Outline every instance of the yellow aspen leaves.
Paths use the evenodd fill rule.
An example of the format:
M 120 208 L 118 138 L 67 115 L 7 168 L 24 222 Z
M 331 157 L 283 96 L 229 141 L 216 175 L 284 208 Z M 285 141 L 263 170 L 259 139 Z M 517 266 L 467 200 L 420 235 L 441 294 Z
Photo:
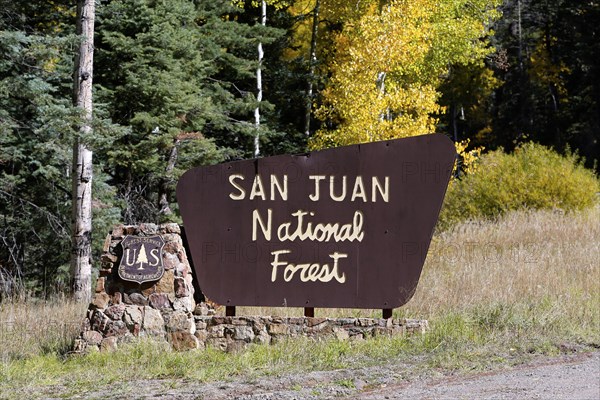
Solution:
M 486 23 L 497 16 L 495 0 L 392 0 L 381 5 L 370 7 L 360 17 L 345 22 L 342 32 L 335 39 L 335 56 L 330 68 L 331 76 L 327 86 L 322 93 L 323 103 L 317 111 L 317 117 L 323 121 L 325 127 L 316 133 L 310 142 L 310 148 L 315 149 L 412 136 L 434 132 L 437 121 L 435 115 L 444 111 L 438 103 L 440 94 L 437 89 L 447 74 L 450 65 L 470 63 L 481 59 L 491 51 L 484 39 L 486 32 Z M 466 144 L 461 144 L 460 149 L 466 153 Z M 472 155 L 467 155 L 464 161 L 470 160 Z

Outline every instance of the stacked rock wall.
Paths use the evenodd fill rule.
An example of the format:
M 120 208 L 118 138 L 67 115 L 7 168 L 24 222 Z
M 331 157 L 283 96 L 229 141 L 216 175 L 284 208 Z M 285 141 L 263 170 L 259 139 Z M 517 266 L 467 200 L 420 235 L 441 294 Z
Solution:
M 428 329 L 427 320 L 399 319 L 346 318 L 282 317 L 271 317 L 261 316 L 257 317 L 245 316 L 232 317 L 212 316 L 196 316 L 196 337 L 199 341 L 201 346 L 209 346 L 218 348 L 225 351 L 237 350 L 251 343 L 268 344 L 285 338 L 296 337 L 306 337 L 318 339 L 334 338 L 340 340 L 361 340 L 380 335 L 390 336 L 423 333 Z
M 181 347 L 180 341 L 188 347 L 197 348 L 200 344 L 194 335 L 196 326 L 193 315 L 195 307 L 192 271 L 182 241 L 180 227 L 176 224 L 142 224 L 138 226 L 116 226 L 106 238 L 94 296 L 87 313 L 82 332 L 75 345 L 77 351 L 88 351 L 95 348 L 114 349 L 119 343 L 133 338 L 150 336 L 170 341 L 176 347 Z M 160 235 L 165 242 L 162 259 L 164 273 L 160 280 L 153 282 L 138 283 L 125 281 L 118 276 L 118 268 L 122 250 L 120 244 L 126 235 L 143 236 L 151 236 Z

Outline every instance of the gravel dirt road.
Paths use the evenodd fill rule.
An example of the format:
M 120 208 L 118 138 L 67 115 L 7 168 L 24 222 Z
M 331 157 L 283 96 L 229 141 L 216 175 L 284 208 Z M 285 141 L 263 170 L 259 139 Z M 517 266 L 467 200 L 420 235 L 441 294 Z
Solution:
M 413 365 L 394 363 L 366 368 L 316 372 L 246 379 L 233 378 L 227 381 L 203 383 L 186 380 L 144 380 L 129 382 L 116 382 L 108 386 L 98 387 L 84 393 L 69 394 L 59 387 L 46 387 L 42 393 L 21 393 L 27 397 L 56 398 L 106 399 L 128 398 L 133 399 L 167 399 L 254 400 L 359 399 L 372 400 L 405 399 L 415 400 L 424 399 L 507 399 L 543 399 L 600 400 L 600 351 L 589 353 L 578 353 L 551 358 L 539 356 L 527 364 L 513 368 L 475 374 L 463 373 L 448 375 L 419 367 L 418 362 Z
M 476 399 L 484 400 L 501 399 L 551 399 L 600 400 L 600 353 L 596 352 L 572 359 L 561 359 L 551 360 L 550 364 L 524 366 L 508 371 L 490 373 L 453 379 L 439 379 L 431 381 L 412 382 L 407 384 L 393 385 L 383 388 L 360 393 L 352 397 L 367 400 L 400 399 Z

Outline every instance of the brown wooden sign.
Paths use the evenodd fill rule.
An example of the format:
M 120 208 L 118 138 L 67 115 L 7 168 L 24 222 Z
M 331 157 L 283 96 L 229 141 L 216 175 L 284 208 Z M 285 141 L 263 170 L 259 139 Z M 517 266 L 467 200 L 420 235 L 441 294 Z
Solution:
M 177 196 L 197 277 L 202 290 L 212 300 L 225 305 L 367 308 L 391 309 L 403 305 L 412 297 L 419 279 L 456 156 L 454 144 L 444 135 L 427 135 L 417 137 L 343 147 L 300 155 L 285 155 L 191 169 L 183 175 L 177 186 Z
M 158 236 L 126 236 L 121 243 L 123 253 L 119 264 L 118 273 L 121 279 L 140 283 L 159 280 L 164 274 L 163 258 L 162 253 L 165 243 L 162 237 Z

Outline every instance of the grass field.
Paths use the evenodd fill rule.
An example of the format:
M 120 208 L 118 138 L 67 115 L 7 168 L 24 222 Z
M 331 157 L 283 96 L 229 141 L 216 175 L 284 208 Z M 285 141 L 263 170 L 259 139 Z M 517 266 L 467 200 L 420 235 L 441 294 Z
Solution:
M 434 368 L 442 371 L 465 370 L 484 370 L 522 362 L 536 355 L 596 349 L 600 347 L 600 210 L 596 208 L 575 214 L 547 211 L 510 213 L 496 222 L 477 221 L 459 225 L 450 231 L 437 234 L 434 238 L 416 294 L 408 304 L 394 312 L 395 317 L 428 319 L 431 329 L 426 335 L 404 338 L 379 337 L 365 341 L 349 342 L 328 341 L 307 343 L 308 339 L 289 340 L 272 346 L 254 346 L 240 353 L 226 354 L 213 350 L 176 353 L 159 344 L 148 342 L 134 343 L 112 354 L 98 353 L 81 356 L 68 355 L 68 350 L 78 330 L 85 308 L 61 299 L 51 302 L 17 302 L 0 304 L 0 392 L 8 397 L 36 393 L 40 387 L 60 386 L 69 393 L 80 393 L 91 385 L 106 384 L 120 380 L 183 378 L 204 381 L 228 379 L 232 376 L 258 377 L 269 374 L 366 366 L 389 362 L 418 362 L 415 371 Z M 316 309 L 317 316 L 380 316 L 380 310 L 330 310 Z M 239 308 L 239 314 L 301 315 L 301 309 L 271 309 Z

